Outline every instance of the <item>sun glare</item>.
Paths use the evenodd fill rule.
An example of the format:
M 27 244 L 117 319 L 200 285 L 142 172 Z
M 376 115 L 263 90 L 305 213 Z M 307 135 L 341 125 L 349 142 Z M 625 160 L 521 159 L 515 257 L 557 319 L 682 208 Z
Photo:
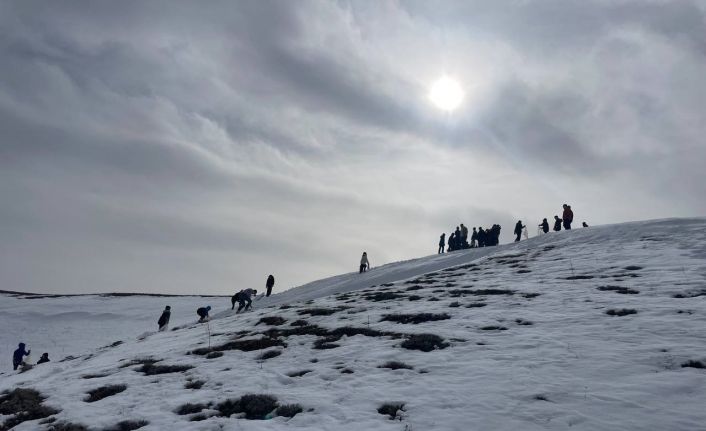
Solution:
M 456 109 L 461 103 L 464 97 L 464 93 L 459 83 L 455 80 L 447 76 L 444 76 L 433 83 L 429 95 L 430 101 L 438 108 L 445 111 L 450 112 Z

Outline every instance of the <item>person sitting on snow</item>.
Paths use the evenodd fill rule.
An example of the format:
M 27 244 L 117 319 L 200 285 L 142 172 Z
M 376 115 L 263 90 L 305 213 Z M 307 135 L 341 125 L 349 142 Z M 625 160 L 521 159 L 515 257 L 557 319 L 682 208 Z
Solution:
M 37 363 L 37 365 L 48 362 L 50 362 L 50 360 L 48 356 L 48 353 L 44 352 Z
M 166 306 L 158 321 L 158 327 L 160 332 L 166 331 L 168 329 L 168 325 L 170 318 L 170 306 Z
M 202 307 L 197 309 L 197 313 L 200 318 L 198 322 L 202 323 L 206 322 L 210 320 L 209 313 L 212 307 L 208 306 L 206 307 Z
M 25 352 L 25 343 L 19 343 L 18 349 L 15 350 L 13 356 L 13 369 L 16 370 L 19 366 L 23 364 L 24 360 L 24 356 L 30 356 L 31 350 Z

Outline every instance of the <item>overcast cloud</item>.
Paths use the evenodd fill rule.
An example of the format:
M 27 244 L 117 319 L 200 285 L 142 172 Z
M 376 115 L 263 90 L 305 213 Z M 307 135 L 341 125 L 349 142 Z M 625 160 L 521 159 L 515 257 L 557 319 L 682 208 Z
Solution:
M 448 1 L 207 1 L 17 1 L 0 3 L 0 289 L 48 293 L 126 291 L 228 294 L 243 287 L 262 287 L 268 273 L 276 275 L 278 291 L 324 276 L 355 270 L 362 250 L 368 251 L 372 265 L 434 253 L 439 234 L 461 223 L 471 226 L 501 224 L 506 242 L 517 218 L 532 227 L 570 203 L 579 223 L 600 224 L 642 219 L 706 214 L 706 6 L 698 1 Z M 456 78 L 467 92 L 463 105 L 450 115 L 434 108 L 426 97 L 433 81 L 446 73 Z

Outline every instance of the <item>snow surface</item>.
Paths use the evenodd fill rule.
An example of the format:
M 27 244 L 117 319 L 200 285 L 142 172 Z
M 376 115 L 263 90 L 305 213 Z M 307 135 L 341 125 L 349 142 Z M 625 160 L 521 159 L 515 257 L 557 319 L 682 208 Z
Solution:
M 17 341 L 26 341 L 36 359 L 47 350 L 54 361 L 23 373 L 4 371 L 0 376 L 0 392 L 17 387 L 35 388 L 48 398 L 45 403 L 62 411 L 55 416 L 58 422 L 78 423 L 100 430 L 127 419 L 149 421 L 144 430 L 181 429 L 472 430 L 578 429 L 583 430 L 706 430 L 706 370 L 681 366 L 689 360 L 706 362 L 706 218 L 648 221 L 552 233 L 515 244 L 439 255 L 373 268 L 368 274 L 347 274 L 315 282 L 255 302 L 255 312 L 234 315 L 228 298 L 84 296 L 34 299 L 3 295 L 0 316 L 3 327 L 2 352 L 8 359 Z M 331 330 L 346 326 L 407 334 L 432 333 L 443 337 L 451 346 L 427 352 L 401 348 L 403 338 L 356 335 L 338 340 L 336 349 L 314 349 L 314 335 L 280 337 L 287 346 L 279 357 L 257 360 L 262 351 L 227 350 L 217 359 L 188 353 L 201 347 L 221 345 L 238 337 L 258 338 L 269 326 L 256 323 L 264 316 L 280 316 L 287 321 L 277 328 L 287 329 L 298 318 Z M 173 412 L 184 403 L 217 403 L 249 393 L 272 394 L 281 404 L 300 403 L 305 411 L 290 419 L 279 417 L 262 421 L 209 416 L 218 412 L 205 409 L 207 419 L 195 422 Z M 189 371 L 151 376 L 138 372 L 139 365 L 119 367 L 133 359 L 150 357 L 164 364 L 192 365 Z M 451 319 L 401 325 L 380 319 L 385 313 L 447 313 Z M 91 404 L 83 401 L 87 391 L 109 384 L 127 384 L 125 391 Z M 166 303 L 173 307 L 172 324 L 180 329 L 162 333 L 153 333 L 160 311 Z M 397 421 L 376 412 L 385 401 L 405 403 L 405 410 Z M 195 307 L 208 304 L 215 308 L 210 324 L 195 324 Z M 300 314 L 311 308 L 331 308 L 350 307 L 324 317 Z M 365 296 L 377 292 L 395 292 L 405 297 L 374 302 Z M 402 361 L 414 369 L 392 370 L 378 367 L 388 361 Z M 473 294 L 479 289 L 512 289 L 512 295 Z M 609 316 L 608 309 L 636 309 L 636 315 Z M 35 420 L 16 426 L 17 430 L 45 429 Z M 184 389 L 188 379 L 205 381 L 202 389 Z M 625 287 L 640 293 L 622 294 L 599 286 Z M 312 370 L 301 377 L 289 377 L 287 373 Z M 97 348 L 118 340 L 125 342 L 115 347 Z M 64 355 L 80 357 L 58 363 Z M 89 374 L 107 375 L 89 379 L 81 378 Z M 483 330 L 496 325 L 506 330 Z

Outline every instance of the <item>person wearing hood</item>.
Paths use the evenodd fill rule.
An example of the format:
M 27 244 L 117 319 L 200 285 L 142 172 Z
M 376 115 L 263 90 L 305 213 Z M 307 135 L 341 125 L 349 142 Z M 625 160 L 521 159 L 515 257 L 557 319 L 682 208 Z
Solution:
M 44 352 L 37 363 L 37 365 L 45 363 L 50 362 L 50 360 L 48 356 L 48 353 Z
M 555 214 L 555 219 L 554 226 L 553 230 L 559 232 L 557 231 L 561 231 L 562 223 L 563 220 L 561 219 L 556 215 Z
M 368 252 L 363 252 L 360 263 L 359 273 L 361 273 L 365 272 L 370 269 L 370 264 L 368 260 L 367 253 Z
M 546 218 L 544 218 L 542 223 L 539 226 L 545 234 L 549 232 L 549 226 L 548 222 Z
M 13 369 L 16 370 L 19 366 L 23 364 L 25 356 L 29 356 L 32 350 L 25 350 L 26 345 L 23 343 L 19 343 L 18 348 L 14 351 L 13 358 Z
M 516 223 L 514 231 L 515 235 L 516 233 L 516 238 L 515 242 L 519 242 L 521 239 L 521 237 L 523 229 L 526 226 L 523 226 L 521 220 L 520 220 Z
M 168 328 L 168 326 L 170 318 L 171 310 L 170 306 L 166 306 L 158 321 L 158 327 L 160 332 L 166 331 Z
M 471 245 L 470 243 L 471 248 L 475 248 L 476 246 L 476 242 L 478 237 L 478 233 L 475 226 L 473 229 L 471 237 Z
M 201 307 L 197 309 L 197 314 L 200 318 L 198 322 L 202 323 L 206 322 L 210 320 L 209 313 L 211 309 L 210 305 L 205 307 Z
M 270 274 L 267 279 L 266 284 L 266 295 L 264 296 L 268 297 L 270 296 L 275 283 L 275 279 L 273 275 L 271 274 Z
M 565 230 L 570 230 L 571 228 L 571 224 L 573 220 L 573 211 L 571 210 L 571 206 L 566 204 L 563 204 L 563 225 Z
M 438 246 L 439 246 L 438 250 L 438 254 L 442 254 L 444 253 L 445 243 L 445 233 L 442 233 L 440 237 Z

